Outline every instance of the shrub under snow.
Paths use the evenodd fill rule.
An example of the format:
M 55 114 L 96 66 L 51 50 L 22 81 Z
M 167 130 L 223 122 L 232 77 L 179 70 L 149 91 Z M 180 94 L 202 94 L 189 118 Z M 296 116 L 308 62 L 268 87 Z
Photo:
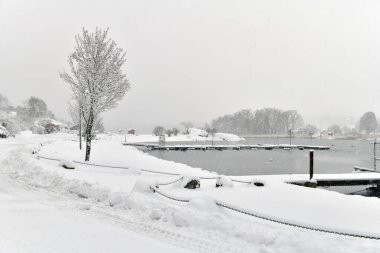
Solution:
M 233 185 L 233 183 L 231 179 L 223 175 L 219 177 L 216 181 L 216 187 L 232 187 Z
M 145 193 L 152 193 L 152 188 L 154 188 L 157 186 L 157 182 L 155 180 L 143 178 L 141 178 L 137 180 L 134 186 L 132 191 L 134 192 Z
M 182 188 L 195 189 L 200 187 L 200 178 L 198 176 L 188 175 L 183 175 L 182 178 L 181 182 L 181 186 Z
M 66 169 L 75 169 L 75 165 L 71 160 L 67 159 L 63 159 L 59 162 L 58 166 L 60 166 Z

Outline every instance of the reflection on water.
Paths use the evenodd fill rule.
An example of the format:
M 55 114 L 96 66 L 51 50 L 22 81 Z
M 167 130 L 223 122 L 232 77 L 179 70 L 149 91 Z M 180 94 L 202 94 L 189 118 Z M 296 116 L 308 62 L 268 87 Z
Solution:
M 177 162 L 204 169 L 226 175 L 259 175 L 282 174 L 301 174 L 308 173 L 309 167 L 309 151 L 296 149 L 290 150 L 251 150 L 197 151 L 187 150 L 189 151 L 145 151 L 156 157 L 163 159 Z M 314 150 L 314 173 L 348 173 L 352 172 L 354 166 L 359 166 L 373 168 L 373 162 L 372 158 L 373 150 L 369 140 L 344 140 L 308 139 L 293 139 L 291 144 L 308 145 L 322 145 L 330 146 L 331 150 Z M 289 139 L 285 138 L 247 138 L 246 141 L 232 143 L 249 144 L 289 144 Z M 347 194 L 349 193 L 365 189 L 367 187 L 349 187 L 329 188 Z M 197 144 L 212 144 L 207 142 L 193 142 Z M 216 144 L 233 144 L 231 143 L 217 142 Z M 175 144 L 193 144 L 187 142 Z

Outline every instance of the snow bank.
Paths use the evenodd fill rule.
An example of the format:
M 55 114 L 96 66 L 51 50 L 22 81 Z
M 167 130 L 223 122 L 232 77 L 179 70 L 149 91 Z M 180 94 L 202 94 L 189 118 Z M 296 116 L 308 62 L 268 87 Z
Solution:
M 132 191 L 146 194 L 144 193 L 150 193 L 154 192 L 151 190 L 155 188 L 158 186 L 156 181 L 152 179 L 140 178 L 142 179 L 138 179 L 135 184 Z
M 215 141 L 240 141 L 245 140 L 245 139 L 233 134 L 223 133 L 215 133 L 214 136 L 213 136 L 206 131 L 201 129 L 194 128 L 190 128 L 189 131 L 189 137 L 194 140 L 201 140 L 208 141 L 212 139 Z
M 28 137 L 35 135 L 31 132 L 33 131 L 27 130 L 23 131 L 22 131 L 17 135 L 21 136 Z
M 112 192 L 107 188 L 97 183 L 89 183 L 85 181 L 76 179 L 69 179 L 65 177 L 57 172 L 51 172 L 40 167 L 32 156 L 31 151 L 27 148 L 23 147 L 12 151 L 9 157 L 2 162 L 1 169 L 13 178 L 32 186 L 74 195 L 81 198 L 88 198 L 96 201 L 109 202 L 113 196 Z
M 221 133 L 216 133 L 215 136 L 216 139 L 226 141 L 241 141 L 246 139 L 243 138 L 233 134 Z
M 191 137 L 208 137 L 209 133 L 208 135 L 207 131 L 201 129 L 193 128 L 189 128 L 188 130 L 190 138 Z
M 156 171 L 183 174 L 195 174 L 201 176 L 213 176 L 213 174 L 207 171 L 205 171 L 199 168 L 194 168 L 177 162 L 163 160 L 149 155 L 133 147 L 120 145 L 120 142 L 112 140 L 100 140 L 98 141 L 94 141 L 92 145 L 91 158 L 90 162 L 96 164 L 116 166 L 125 167 L 130 169 L 123 171 L 129 171 L 130 174 L 140 174 L 141 170 Z M 39 153 L 41 156 L 60 159 L 61 158 L 69 157 L 75 161 L 83 161 L 84 155 L 84 150 L 79 151 L 77 147 L 78 143 L 71 141 L 57 141 L 48 145 L 44 145 Z M 111 171 L 107 168 L 104 168 L 104 170 Z
M 213 213 L 211 212 L 218 213 L 222 211 L 221 207 L 217 206 L 215 201 L 213 198 L 206 196 L 201 196 L 199 197 L 193 198 L 189 201 L 188 206 L 195 209 L 204 212 L 206 212 Z

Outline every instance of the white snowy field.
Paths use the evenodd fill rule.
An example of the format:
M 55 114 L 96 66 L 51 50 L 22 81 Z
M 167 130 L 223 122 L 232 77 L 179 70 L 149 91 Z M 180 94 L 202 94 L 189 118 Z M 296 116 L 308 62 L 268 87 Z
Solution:
M 0 240 L 0 252 L 191 252 L 380 252 L 380 241 L 356 238 L 307 230 L 270 222 L 222 208 L 216 205 L 215 201 L 227 203 L 237 208 L 298 224 L 334 231 L 380 237 L 380 199 L 357 196 L 348 196 L 333 192 L 296 186 L 284 183 L 290 176 L 255 176 L 237 177 L 241 180 L 263 182 L 264 187 L 234 182 L 228 187 L 215 188 L 215 179 L 202 179 L 200 188 L 195 190 L 183 189 L 181 180 L 173 184 L 159 187 L 161 191 L 176 197 L 190 199 L 189 204 L 170 200 L 150 191 L 149 186 L 158 183 L 170 182 L 183 177 L 210 177 L 216 174 L 201 169 L 152 157 L 132 147 L 121 146 L 124 136 L 101 136 L 99 140 L 94 141 L 91 163 L 125 167 L 129 169 L 102 167 L 77 163 L 75 170 L 67 170 L 59 166 L 59 161 L 36 159 L 37 155 L 69 161 L 83 161 L 84 153 L 79 151 L 76 137 L 69 135 L 57 134 L 41 136 L 26 135 L 8 139 L 0 139 Z M 178 175 L 168 175 L 152 173 L 144 170 L 173 173 Z M 225 177 L 225 183 L 232 183 Z M 294 178 L 304 177 L 299 175 Z

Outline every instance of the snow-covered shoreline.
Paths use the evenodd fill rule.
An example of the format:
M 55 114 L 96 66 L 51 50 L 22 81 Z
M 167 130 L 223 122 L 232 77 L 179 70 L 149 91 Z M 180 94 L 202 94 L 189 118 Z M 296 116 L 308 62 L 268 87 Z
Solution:
M 220 133 L 210 134 L 203 130 L 195 128 L 190 128 L 188 134 L 182 134 L 167 136 L 166 134 L 166 142 L 181 142 L 204 141 L 223 141 L 232 142 L 245 140 L 245 139 L 236 135 L 232 134 L 224 133 Z M 128 134 L 126 135 L 120 135 L 119 139 L 123 139 L 126 142 L 130 143 L 149 142 L 159 142 L 159 137 L 154 135 L 146 134 L 136 135 Z M 108 137 L 113 138 L 118 135 L 113 134 Z M 100 135 L 102 139 L 105 135 Z
M 100 205 L 121 215 L 127 215 L 129 218 L 162 226 L 170 230 L 182 233 L 194 233 L 211 241 L 210 233 L 216 238 L 227 238 L 219 252 L 227 251 L 229 245 L 242 244 L 233 250 L 229 247 L 229 252 L 236 252 L 246 249 L 269 252 L 303 252 L 307 250 L 311 252 L 329 252 L 330 247 L 339 247 L 346 252 L 375 252 L 380 249 L 379 243 L 375 241 L 349 238 L 298 229 L 270 223 L 221 209 L 212 204 L 215 199 L 275 217 L 334 229 L 378 235 L 380 224 L 376 214 L 380 213 L 380 200 L 376 198 L 368 198 L 357 196 L 346 196 L 338 193 L 317 189 L 304 188 L 283 183 L 286 176 L 273 177 L 267 176 L 255 176 L 237 177 L 243 180 L 259 180 L 264 183 L 265 187 L 257 187 L 253 185 L 234 183 L 232 187 L 223 187 L 215 188 L 215 180 L 201 180 L 201 188 L 196 190 L 184 189 L 177 184 L 159 187 L 164 191 L 176 196 L 194 199 L 189 205 L 178 204 L 150 193 L 135 188 L 136 182 L 143 186 L 143 182 L 167 182 L 175 180 L 178 176 L 141 172 L 145 169 L 177 173 L 182 175 L 215 176 L 215 174 L 201 169 L 152 157 L 132 147 L 125 147 L 120 144 L 123 140 L 122 136 L 104 138 L 94 141 L 92 163 L 129 167 L 129 169 L 104 168 L 78 164 L 75 170 L 64 170 L 56 161 L 36 160 L 31 153 L 36 152 L 42 156 L 73 160 L 83 160 L 84 154 L 78 151 L 75 136 L 67 135 L 40 136 L 30 135 L 2 141 L 3 155 L 1 156 L 2 174 L 19 183 L 72 198 L 86 201 L 86 208 L 93 209 Z M 320 245 L 309 245 L 310 240 L 318 240 Z M 4 150 L 4 145 L 8 147 L 9 151 Z M 202 252 L 213 252 L 209 249 Z M 181 245 L 187 249 L 189 245 Z

